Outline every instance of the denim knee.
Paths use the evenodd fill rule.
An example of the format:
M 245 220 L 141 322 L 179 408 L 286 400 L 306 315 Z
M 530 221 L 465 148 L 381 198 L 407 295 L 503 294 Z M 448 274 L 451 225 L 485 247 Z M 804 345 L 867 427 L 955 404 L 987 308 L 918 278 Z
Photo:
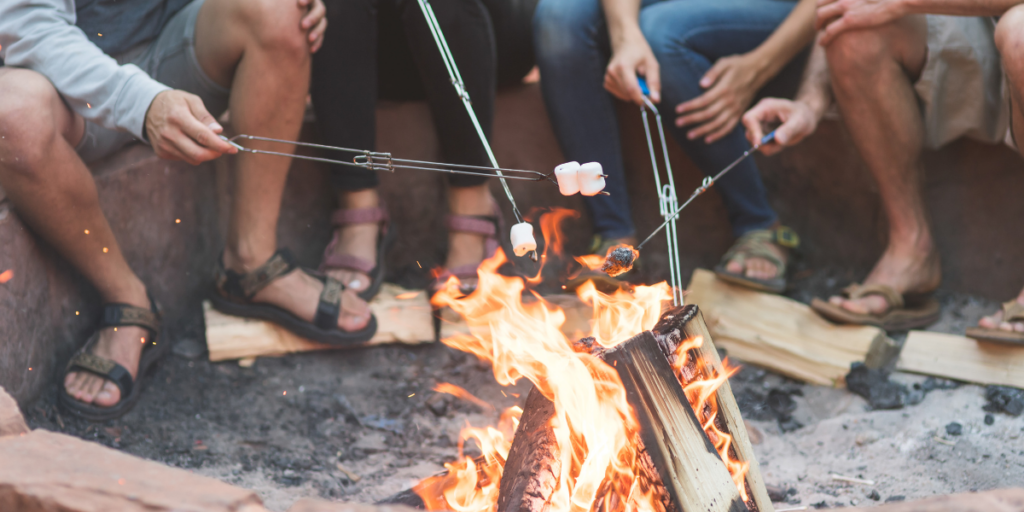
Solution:
M 599 0 L 540 0 L 533 17 L 533 28 L 538 62 L 542 67 L 546 64 L 556 65 L 564 59 L 571 58 L 596 43 L 597 26 L 602 24 L 603 18 Z

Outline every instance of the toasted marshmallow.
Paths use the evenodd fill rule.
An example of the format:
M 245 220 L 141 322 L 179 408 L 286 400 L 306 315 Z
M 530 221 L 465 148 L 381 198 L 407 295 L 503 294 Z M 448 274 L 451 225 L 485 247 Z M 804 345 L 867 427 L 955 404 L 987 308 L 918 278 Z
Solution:
M 596 162 L 592 162 L 581 165 L 577 172 L 580 193 L 585 196 L 594 196 L 601 192 L 605 187 L 605 179 L 603 175 L 603 169 L 600 163 Z
M 521 257 L 532 251 L 536 250 L 537 246 L 533 233 L 533 226 L 529 223 L 524 222 L 513 225 L 511 229 L 511 241 L 513 248 L 514 255 Z
M 581 166 L 578 162 L 572 161 L 557 166 L 554 171 L 561 194 L 568 196 L 576 194 L 580 189 L 577 172 Z

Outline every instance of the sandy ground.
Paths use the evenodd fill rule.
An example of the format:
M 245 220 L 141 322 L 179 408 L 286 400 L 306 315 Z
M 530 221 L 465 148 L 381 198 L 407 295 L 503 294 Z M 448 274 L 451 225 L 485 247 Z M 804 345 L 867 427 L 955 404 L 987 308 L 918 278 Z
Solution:
M 149 383 L 139 407 L 122 419 L 97 426 L 63 416 L 55 409 L 52 393 L 26 409 L 26 414 L 33 427 L 62 431 L 258 491 L 271 510 L 282 511 L 302 496 L 369 503 L 385 498 L 442 469 L 443 463 L 454 459 L 459 430 L 468 423 L 480 427 L 495 422 L 498 413 L 448 398 L 429 408 L 435 384 L 452 381 L 501 409 L 521 402 L 530 386 L 524 382 L 511 389 L 497 386 L 487 366 L 440 344 L 423 347 L 385 347 L 260 359 L 252 368 L 173 356 L 162 363 Z M 767 483 L 789 493 L 779 508 L 869 505 L 897 499 L 1024 485 L 1024 419 L 995 413 L 993 425 L 984 424 L 984 388 L 971 385 L 933 391 L 920 404 L 893 411 L 871 411 L 863 399 L 844 390 L 802 385 L 749 365 L 732 381 L 749 423 L 763 440 L 754 447 Z M 996 303 L 963 296 L 943 295 L 944 316 L 933 329 L 960 333 Z M 785 433 L 760 402 L 770 389 L 785 389 L 797 403 L 793 418 L 805 426 Z M 945 425 L 955 421 L 963 425 L 961 436 L 946 435 Z M 833 473 L 873 482 L 858 485 L 832 479 Z M 897 373 L 894 379 L 911 385 L 923 377 Z

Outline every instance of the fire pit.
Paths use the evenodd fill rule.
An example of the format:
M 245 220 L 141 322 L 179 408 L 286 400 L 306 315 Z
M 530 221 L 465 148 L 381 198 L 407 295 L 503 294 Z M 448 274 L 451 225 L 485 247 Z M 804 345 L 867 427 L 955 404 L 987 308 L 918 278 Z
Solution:
M 522 410 L 514 407 L 504 413 L 498 428 L 468 428 L 462 432 L 459 445 L 472 438 L 483 454 L 447 464 L 447 472 L 421 481 L 413 490 L 427 510 L 534 511 L 588 510 L 715 511 L 773 511 L 728 381 L 733 370 L 720 360 L 698 308 L 692 305 L 661 311 L 672 296 L 667 283 L 606 295 L 587 284 L 577 292 L 595 310 L 592 337 L 570 341 L 559 328 L 566 318 L 560 309 L 542 301 L 523 304 L 524 280 L 496 273 L 505 260 L 500 253 L 482 266 L 477 291 L 463 297 L 454 281 L 434 298 L 435 306 L 452 308 L 466 320 L 471 333 L 452 337 L 443 342 L 491 363 L 498 383 L 508 386 L 525 377 L 534 384 Z

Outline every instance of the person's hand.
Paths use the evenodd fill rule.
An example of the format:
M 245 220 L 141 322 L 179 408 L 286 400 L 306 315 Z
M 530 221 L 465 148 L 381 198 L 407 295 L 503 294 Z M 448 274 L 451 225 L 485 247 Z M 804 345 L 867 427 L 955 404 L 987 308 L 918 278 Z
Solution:
M 643 95 L 636 76 L 644 76 L 649 89 L 651 102 L 658 103 L 660 99 L 660 72 L 659 65 L 649 45 L 641 34 L 630 38 L 615 48 L 611 59 L 606 69 L 604 88 L 620 99 L 643 105 Z
M 710 144 L 727 135 L 738 123 L 744 111 L 750 104 L 761 85 L 759 70 L 760 66 L 756 59 L 747 55 L 735 55 L 721 58 L 703 76 L 699 84 L 706 91 L 698 97 L 677 105 L 675 111 L 677 115 L 675 122 L 677 127 L 693 126 L 686 134 L 690 140 L 704 137 L 704 142 Z
M 179 90 L 168 90 L 160 93 L 155 97 L 148 110 L 145 120 L 145 130 L 151 144 L 159 157 L 171 160 L 183 160 L 193 165 L 214 159 L 224 154 L 236 154 L 238 149 L 218 137 L 224 130 L 206 109 L 202 101 L 198 96 Z
M 320 48 L 322 44 L 325 31 L 327 26 L 326 9 L 322 0 L 297 0 L 301 8 L 308 9 L 300 24 L 302 30 L 307 33 L 307 40 L 311 53 L 317 52 Z
M 772 155 L 780 151 L 785 147 L 795 145 L 814 132 L 817 126 L 818 118 L 810 106 L 802 102 L 776 98 L 765 98 L 743 115 L 742 121 L 747 133 L 748 140 L 752 146 L 756 146 L 765 135 L 765 127 L 781 123 L 775 130 L 774 140 L 761 147 L 760 151 L 766 155 Z
M 826 46 L 838 35 L 847 31 L 877 27 L 894 21 L 909 13 L 901 0 L 818 0 L 815 28 L 822 31 L 819 41 L 822 46 Z

